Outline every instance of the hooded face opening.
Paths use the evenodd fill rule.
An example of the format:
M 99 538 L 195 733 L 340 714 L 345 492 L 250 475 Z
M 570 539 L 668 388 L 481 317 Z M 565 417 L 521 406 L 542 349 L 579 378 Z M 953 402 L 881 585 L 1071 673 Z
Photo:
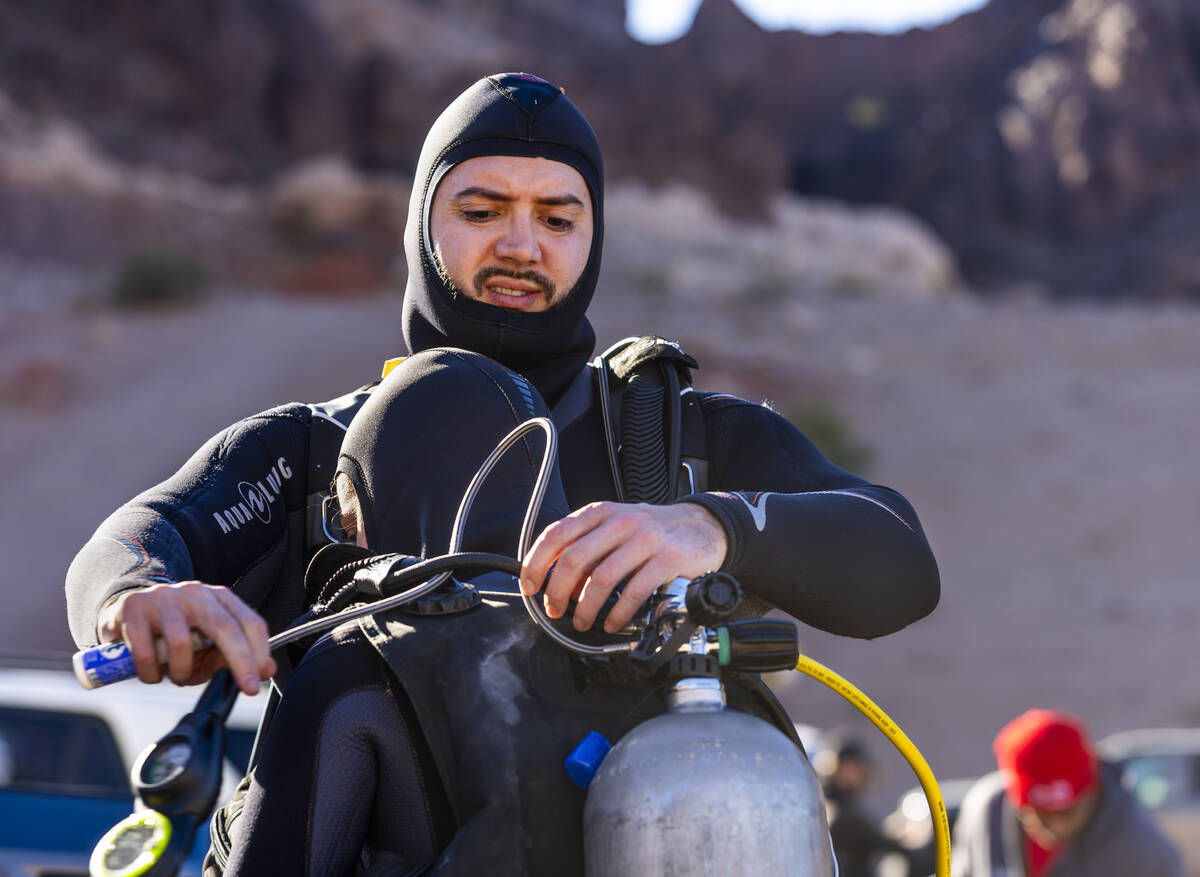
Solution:
M 479 353 L 524 376 L 552 406 L 592 354 L 596 337 L 585 315 L 598 279 L 603 237 L 603 172 L 599 144 L 587 120 L 561 90 L 539 78 L 523 74 L 499 74 L 479 80 L 451 103 L 432 125 L 417 166 L 405 235 L 405 249 L 409 270 L 404 306 L 403 335 L 410 354 L 438 347 L 453 347 Z M 561 279 L 541 270 L 539 278 L 520 268 L 516 278 L 536 284 L 548 276 L 557 288 L 550 307 L 540 310 L 501 306 L 467 295 L 481 267 L 503 267 L 490 260 L 475 268 L 475 274 L 439 262 L 429 235 L 434 196 L 444 179 L 481 157 L 534 159 L 567 166 L 582 177 L 591 205 L 591 238 L 587 261 L 577 279 L 572 282 L 573 270 L 563 270 Z M 478 285 L 485 286 L 494 272 L 487 273 Z M 574 194 L 586 203 L 582 191 Z
M 553 309 L 571 295 L 588 265 L 594 236 L 593 207 L 589 187 L 581 174 L 569 165 L 542 157 L 491 155 L 468 159 L 452 167 L 439 181 L 429 208 L 429 238 L 432 258 L 452 294 L 511 311 L 538 313 Z

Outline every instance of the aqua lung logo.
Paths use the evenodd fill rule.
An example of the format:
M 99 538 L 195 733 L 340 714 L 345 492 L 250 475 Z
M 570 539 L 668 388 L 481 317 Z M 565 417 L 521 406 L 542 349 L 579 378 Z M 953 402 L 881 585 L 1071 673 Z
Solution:
M 248 506 L 250 510 L 262 523 L 270 523 L 271 512 L 269 501 L 258 487 L 244 481 L 239 483 L 239 489 L 244 501 L 241 505 Z M 268 481 L 271 481 L 272 472 L 268 476 Z M 272 486 L 269 482 L 268 487 Z
M 271 521 L 272 512 L 271 505 L 281 494 L 283 481 L 288 480 L 292 477 L 293 471 L 284 458 L 280 457 L 275 464 L 262 478 L 255 482 L 241 481 L 238 486 L 242 501 L 220 512 L 214 512 L 213 516 L 221 528 L 222 533 L 227 534 L 255 520 L 265 524 Z

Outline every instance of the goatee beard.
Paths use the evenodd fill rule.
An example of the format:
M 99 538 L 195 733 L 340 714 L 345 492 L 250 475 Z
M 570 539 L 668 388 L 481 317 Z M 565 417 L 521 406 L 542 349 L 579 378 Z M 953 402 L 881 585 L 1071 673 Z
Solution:
M 479 269 L 472 279 L 472 288 L 481 293 L 485 283 L 492 277 L 501 276 L 533 283 L 537 286 L 540 294 L 549 306 L 553 303 L 556 285 L 549 277 L 531 269 L 520 271 L 499 266 L 486 266 Z M 450 294 L 452 298 L 460 296 L 478 301 L 477 297 L 466 294 L 452 279 L 439 254 L 435 252 L 432 257 L 439 279 Z M 574 289 L 565 297 L 564 301 L 569 298 Z

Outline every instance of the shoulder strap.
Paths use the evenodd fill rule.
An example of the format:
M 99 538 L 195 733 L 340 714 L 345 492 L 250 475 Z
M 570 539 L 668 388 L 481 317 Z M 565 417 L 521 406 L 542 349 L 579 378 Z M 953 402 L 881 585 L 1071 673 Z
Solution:
M 699 367 L 697 362 L 676 343 L 653 335 L 626 339 L 611 347 L 596 359 L 606 433 L 610 446 L 610 460 L 621 501 L 661 503 L 705 489 L 707 477 L 707 446 L 703 421 L 691 383 L 691 370 Z

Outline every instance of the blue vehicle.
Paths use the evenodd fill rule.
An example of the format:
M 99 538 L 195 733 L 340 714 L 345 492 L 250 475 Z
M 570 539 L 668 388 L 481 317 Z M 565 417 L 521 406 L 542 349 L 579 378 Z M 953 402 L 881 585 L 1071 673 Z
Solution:
M 71 671 L 69 656 L 36 659 L 0 657 L 0 874 L 16 877 L 77 877 L 88 874 L 88 860 L 96 843 L 115 824 L 130 813 L 134 802 L 129 774 L 138 753 L 167 730 L 194 704 L 200 688 L 182 689 L 167 683 L 152 687 L 133 680 L 96 691 L 82 690 Z M 262 705 L 259 699 L 241 699 L 230 718 L 222 796 L 228 796 L 245 769 Z M 208 844 L 207 832 L 201 832 L 181 874 L 198 875 Z

